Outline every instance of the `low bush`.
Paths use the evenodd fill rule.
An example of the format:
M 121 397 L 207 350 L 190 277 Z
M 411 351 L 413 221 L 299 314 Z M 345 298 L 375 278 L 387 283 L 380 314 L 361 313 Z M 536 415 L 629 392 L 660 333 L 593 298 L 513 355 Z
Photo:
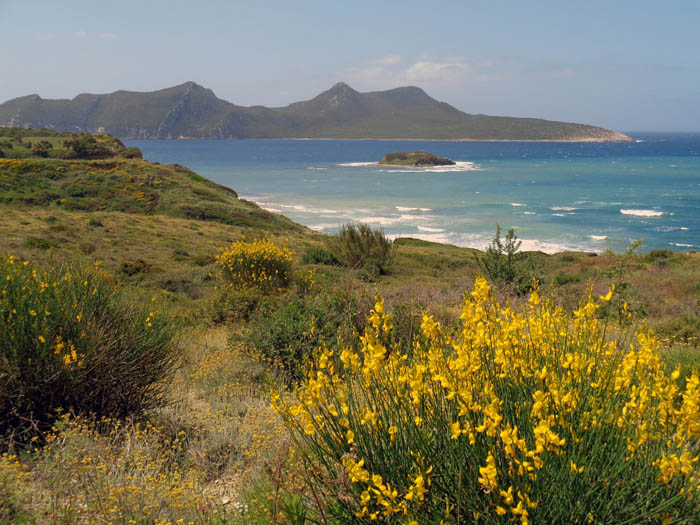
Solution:
M 63 410 L 117 417 L 141 412 L 164 402 L 165 384 L 179 362 L 174 343 L 174 333 L 164 316 L 128 301 L 97 269 L 51 270 L 44 271 L 10 257 L 0 261 L 0 402 L 0 438 L 19 441 L 50 426 L 58 411 Z
M 126 147 L 120 154 L 121 157 L 130 159 L 137 158 L 141 159 L 143 156 L 142 151 L 137 147 Z
M 260 239 L 249 241 L 243 239 L 232 243 L 229 247 L 221 250 L 215 259 L 222 270 L 225 280 L 232 286 L 237 288 L 256 287 L 266 291 L 282 288 L 288 284 L 292 276 L 293 253 L 287 248 L 277 246 L 270 239 Z
M 321 264 L 335 266 L 339 266 L 342 264 L 333 253 L 322 247 L 315 246 L 308 249 L 304 254 L 302 260 L 303 264 Z
M 607 325 L 597 317 L 599 303 L 589 296 L 572 315 L 541 299 L 535 289 L 521 313 L 493 301 L 487 281 L 480 277 L 462 309 L 461 324 L 453 339 L 428 313 L 422 316 L 421 332 L 426 343 L 414 346 L 410 355 L 390 345 L 394 323 L 379 300 L 370 316 L 359 351 L 340 346 L 320 351 L 295 396 L 275 396 L 273 401 L 307 461 L 310 484 L 325 516 L 332 522 L 353 523 L 377 520 L 393 523 L 592 523 L 693 522 L 700 513 L 700 378 L 692 374 L 682 388 L 677 385 L 678 369 L 668 376 L 659 355 L 659 343 L 649 332 L 611 339 L 606 336 Z
M 378 268 L 381 274 L 387 273 L 393 261 L 393 242 L 385 236 L 382 230 L 374 230 L 365 224 L 355 224 L 351 223 L 342 226 L 339 232 L 335 235 L 328 237 L 327 242 L 330 251 L 334 257 L 348 267 L 355 269 L 364 268 L 366 264 L 371 267 L 369 271 L 374 267 Z
M 356 325 L 364 322 L 357 323 L 357 318 L 364 318 L 356 299 L 337 291 L 334 295 L 324 294 L 294 299 L 280 304 L 273 312 L 262 311 L 254 317 L 248 330 L 242 338 L 246 345 L 261 352 L 284 377 L 289 382 L 296 382 L 303 377 L 304 368 L 314 351 L 320 346 L 337 344 L 339 340 L 347 344 L 358 343 Z
M 263 316 L 267 315 L 277 307 L 277 302 L 274 296 L 267 295 L 257 288 L 248 287 L 239 289 L 231 287 L 223 287 L 213 301 L 212 306 L 212 319 L 215 323 L 232 322 L 249 322 L 256 314 Z

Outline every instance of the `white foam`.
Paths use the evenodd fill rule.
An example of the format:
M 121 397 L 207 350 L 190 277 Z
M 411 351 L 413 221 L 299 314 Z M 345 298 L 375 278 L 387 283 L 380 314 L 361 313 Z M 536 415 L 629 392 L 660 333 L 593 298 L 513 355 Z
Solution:
M 687 227 L 680 227 L 681 230 L 687 231 L 689 228 Z
M 621 214 L 628 215 L 643 217 L 660 217 L 664 215 L 664 212 L 660 211 L 652 210 L 643 210 L 625 209 L 621 209 L 620 212 Z
M 350 163 L 342 163 L 338 164 L 338 166 L 351 167 L 359 167 L 372 166 L 378 164 L 375 162 L 352 162 Z
M 563 217 L 567 215 L 560 213 L 554 213 L 550 215 L 560 217 Z
M 309 211 L 309 210 L 306 206 L 302 205 L 291 205 L 279 204 L 280 207 L 297 210 L 298 211 Z
M 549 208 L 554 211 L 573 211 L 579 208 L 574 207 L 564 206 L 563 206 L 553 206 Z
M 408 214 L 402 214 L 398 216 L 386 217 L 380 217 L 376 216 L 364 217 L 357 218 L 358 222 L 373 224 L 387 225 L 391 224 L 412 222 L 424 220 L 426 218 L 422 216 Z
M 668 243 L 671 245 L 679 247 L 693 247 L 695 246 L 690 244 L 676 243 Z
M 278 209 L 279 208 L 261 206 L 264 210 L 275 213 L 282 213 L 282 210 Z
M 521 207 L 526 206 L 526 204 L 520 203 L 510 203 L 511 206 L 517 207 Z
M 589 235 L 590 238 L 594 240 L 598 240 L 598 241 L 607 239 L 607 235 Z
M 436 233 L 441 233 L 446 231 L 446 230 L 438 228 L 434 228 L 422 226 L 417 226 L 417 229 L 420 231 Z
M 305 169 L 310 170 L 319 170 L 319 171 L 323 170 L 327 170 L 329 168 L 323 167 L 308 167 Z
M 453 172 L 474 171 L 482 170 L 479 166 L 472 162 L 458 161 L 454 165 L 429 167 L 423 169 L 422 171 L 439 173 L 444 172 Z
M 432 211 L 431 208 L 413 207 L 408 207 L 396 206 L 395 209 L 401 212 L 410 211 L 424 211 L 422 212 Z
M 528 211 L 523 212 L 524 215 L 536 215 L 536 212 Z

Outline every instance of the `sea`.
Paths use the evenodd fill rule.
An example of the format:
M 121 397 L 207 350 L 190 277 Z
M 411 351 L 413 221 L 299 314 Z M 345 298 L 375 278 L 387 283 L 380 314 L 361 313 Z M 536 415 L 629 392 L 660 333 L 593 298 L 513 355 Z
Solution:
M 241 196 L 272 212 L 281 214 L 314 230 L 332 234 L 347 222 L 363 222 L 380 229 L 393 238 L 408 237 L 467 247 L 486 248 L 499 224 L 504 232 L 513 226 L 523 249 L 553 253 L 568 250 L 624 252 L 635 240 L 642 239 L 641 253 L 657 249 L 687 251 L 700 249 L 700 133 L 632 133 L 633 143 L 458 142 L 366 140 L 210 140 L 126 141 L 127 146 L 138 146 L 150 161 L 183 164 L 211 180 L 234 189 Z M 420 168 L 394 168 L 374 165 L 388 152 L 425 151 L 455 160 L 455 166 Z

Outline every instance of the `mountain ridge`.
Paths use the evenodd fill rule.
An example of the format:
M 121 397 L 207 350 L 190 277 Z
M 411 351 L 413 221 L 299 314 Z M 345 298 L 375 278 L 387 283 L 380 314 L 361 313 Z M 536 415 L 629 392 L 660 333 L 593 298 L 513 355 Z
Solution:
M 342 81 L 308 100 L 295 102 L 283 107 L 240 106 L 217 97 L 212 90 L 190 81 L 175 86 L 150 92 L 120 90 L 107 94 L 81 93 L 71 99 L 44 99 L 37 94 L 14 98 L 0 105 L 0 126 L 14 126 L 26 128 L 44 128 L 77 132 L 104 132 L 126 139 L 176 139 L 180 138 L 223 139 L 268 138 L 452 140 L 628 141 L 632 139 L 618 132 L 595 126 L 532 118 L 498 117 L 463 112 L 446 103 L 432 98 L 422 88 L 411 86 L 361 93 Z

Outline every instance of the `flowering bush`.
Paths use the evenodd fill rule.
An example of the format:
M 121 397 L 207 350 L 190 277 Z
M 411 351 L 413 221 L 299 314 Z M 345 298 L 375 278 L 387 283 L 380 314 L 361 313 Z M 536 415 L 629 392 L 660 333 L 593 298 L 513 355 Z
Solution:
M 260 239 L 249 241 L 243 239 L 232 243 L 229 247 L 221 250 L 216 259 L 222 269 L 224 276 L 232 286 L 239 288 L 252 287 L 257 287 L 267 291 L 286 286 L 291 279 L 293 254 L 289 249 L 277 246 L 270 239 Z
M 163 402 L 163 381 L 173 373 L 178 361 L 178 355 L 174 347 L 174 334 L 163 316 L 125 300 L 98 268 L 71 271 L 51 269 L 44 271 L 10 257 L 0 261 L 0 436 L 12 440 L 21 440 L 48 427 L 59 409 L 114 416 L 136 413 Z
M 481 277 L 463 306 L 459 330 L 451 337 L 428 313 L 423 315 L 420 338 L 406 354 L 389 345 L 394 324 L 378 299 L 358 351 L 321 349 L 303 385 L 294 396 L 275 396 L 274 403 L 310 464 L 315 489 L 327 504 L 324 511 L 343 522 L 458 523 L 638 523 L 653 519 L 666 523 L 691 522 L 700 510 L 700 381 L 696 375 L 689 376 L 683 389 L 677 385 L 678 371 L 666 376 L 654 336 L 644 332 L 611 338 L 596 313 L 600 305 L 590 296 L 570 315 L 532 292 L 525 312 L 517 312 L 492 300 L 488 283 Z M 600 300 L 609 302 L 612 292 Z

